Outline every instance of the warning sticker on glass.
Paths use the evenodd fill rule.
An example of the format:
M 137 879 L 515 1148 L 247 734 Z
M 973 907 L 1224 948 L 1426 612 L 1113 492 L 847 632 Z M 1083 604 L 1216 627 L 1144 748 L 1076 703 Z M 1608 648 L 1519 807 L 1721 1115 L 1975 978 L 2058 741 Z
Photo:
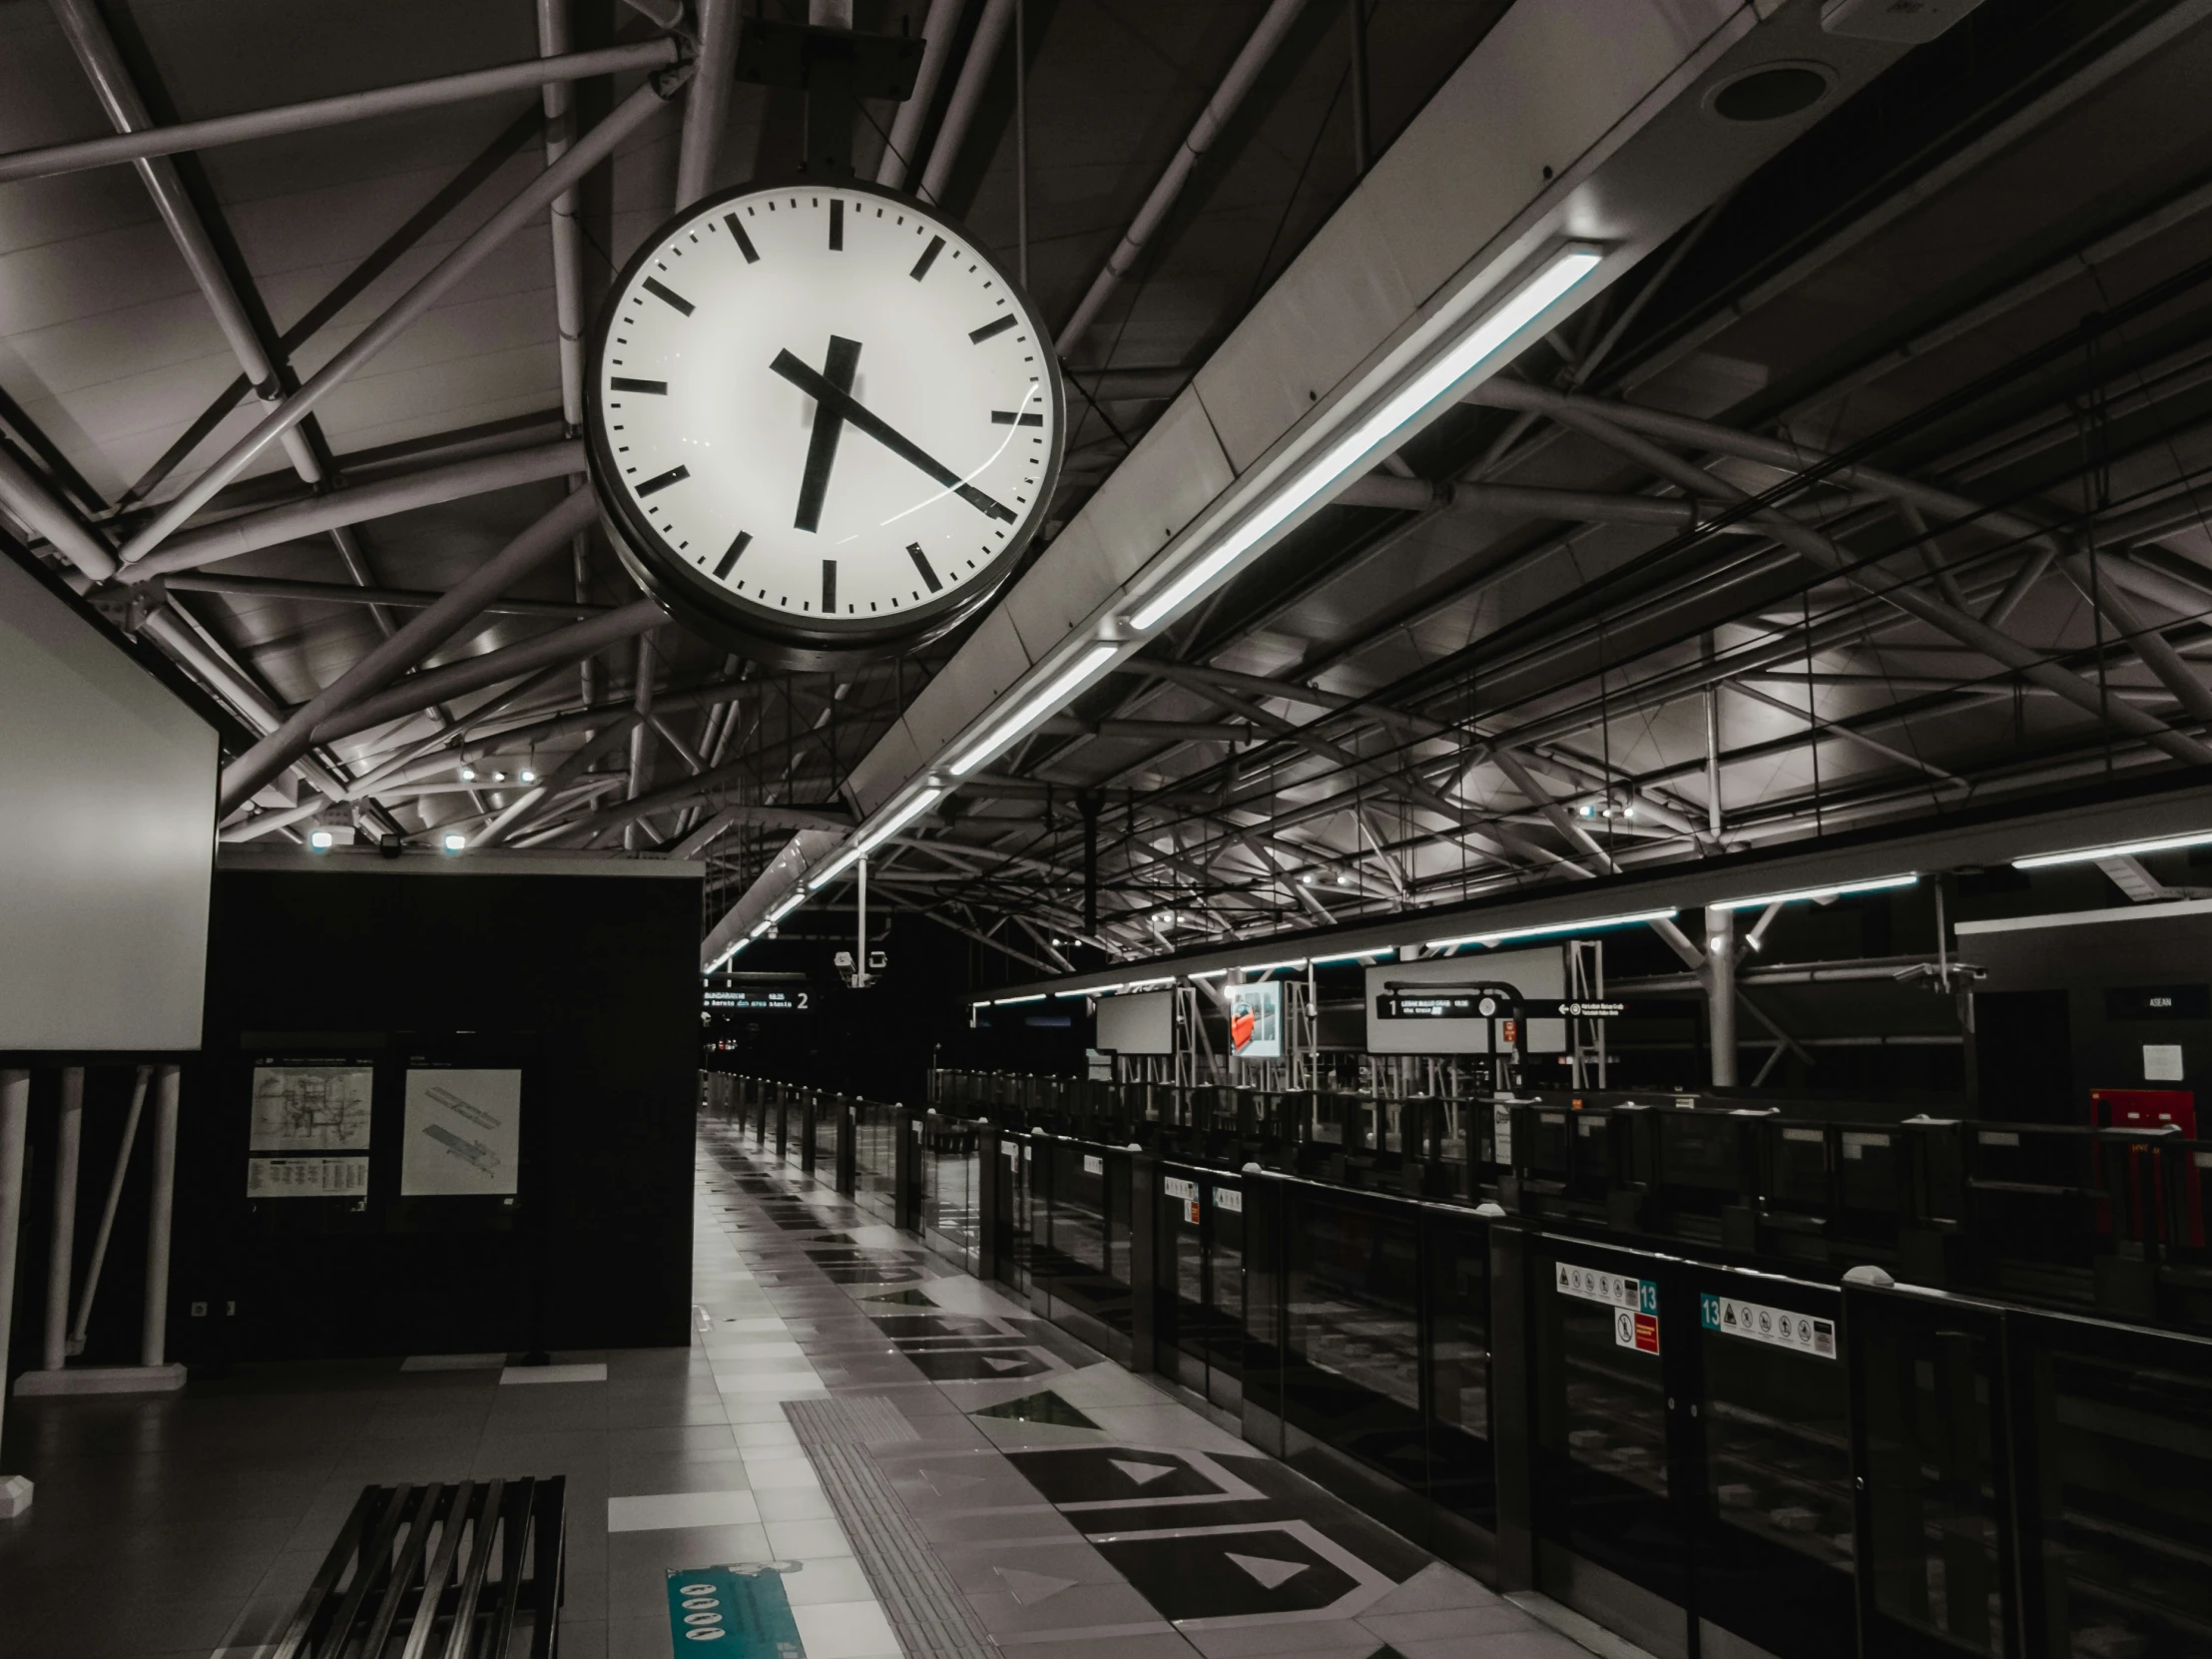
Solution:
M 1163 1194 L 1176 1201 L 1183 1211 L 1184 1220 L 1190 1225 L 1197 1226 L 1201 1220 L 1199 1188 L 1196 1182 L 1174 1177 L 1164 1177 L 1162 1183 Z
M 1620 1308 L 1614 1314 L 1614 1338 L 1617 1347 L 1654 1355 L 1660 1352 L 1658 1319 L 1653 1315 Z
M 1241 1214 L 1243 1207 L 1241 1190 L 1216 1186 L 1213 1190 L 1213 1198 L 1217 1209 L 1225 1212 Z
M 1103 1175 L 1104 1171 L 1103 1157 L 1098 1155 L 1083 1155 L 1082 1160 L 1083 1173 L 1090 1175 Z
M 1701 1299 L 1701 1323 L 1706 1330 L 1787 1349 L 1833 1362 L 1837 1359 L 1836 1329 L 1833 1321 L 1787 1310 L 1706 1294 Z
M 1657 1316 L 1657 1283 L 1562 1262 L 1555 1264 L 1555 1287 L 1559 1294 Z

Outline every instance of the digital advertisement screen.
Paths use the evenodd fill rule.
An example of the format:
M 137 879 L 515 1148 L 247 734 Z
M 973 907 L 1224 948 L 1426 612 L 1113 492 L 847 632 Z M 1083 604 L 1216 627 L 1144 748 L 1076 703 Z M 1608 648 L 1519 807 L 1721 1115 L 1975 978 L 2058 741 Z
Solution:
M 1275 980 L 1228 987 L 1231 1047 L 1234 1055 L 1242 1060 L 1282 1059 L 1284 1031 L 1283 984 Z

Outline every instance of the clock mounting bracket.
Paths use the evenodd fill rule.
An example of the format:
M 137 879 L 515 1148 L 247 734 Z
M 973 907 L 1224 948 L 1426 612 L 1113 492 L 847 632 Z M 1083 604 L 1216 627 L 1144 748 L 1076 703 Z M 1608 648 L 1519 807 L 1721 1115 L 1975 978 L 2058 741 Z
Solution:
M 916 37 L 882 35 L 755 17 L 746 21 L 737 56 L 735 78 L 749 83 L 797 89 L 807 96 L 806 177 L 819 181 L 848 178 L 854 173 L 851 145 L 861 98 L 903 102 L 913 91 L 925 43 Z

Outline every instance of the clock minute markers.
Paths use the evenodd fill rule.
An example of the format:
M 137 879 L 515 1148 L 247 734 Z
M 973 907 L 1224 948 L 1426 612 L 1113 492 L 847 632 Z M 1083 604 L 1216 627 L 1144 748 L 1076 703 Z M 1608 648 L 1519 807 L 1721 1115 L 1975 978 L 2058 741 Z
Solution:
M 987 516 L 1013 524 L 1018 516 L 985 492 L 968 483 L 851 396 L 787 349 L 779 352 L 770 365 L 772 370 L 806 391 L 826 412 L 832 407 L 845 420 Z

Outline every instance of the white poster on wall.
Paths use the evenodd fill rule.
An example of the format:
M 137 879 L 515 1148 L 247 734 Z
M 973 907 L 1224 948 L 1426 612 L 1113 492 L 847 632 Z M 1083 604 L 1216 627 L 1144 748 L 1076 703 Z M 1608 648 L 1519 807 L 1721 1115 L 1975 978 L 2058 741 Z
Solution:
M 1280 981 L 1263 981 L 1228 987 L 1231 1048 L 1236 1058 L 1247 1060 L 1280 1059 L 1284 1054 L 1284 1008 L 1283 985 Z
M 320 1064 L 262 1065 L 254 1068 L 250 1150 L 257 1153 L 363 1152 L 369 1151 L 373 1070 L 368 1066 Z
M 1366 1010 L 1369 1053 L 1481 1054 L 1490 1052 L 1490 1020 L 1475 1015 L 1468 997 L 1453 998 L 1453 987 L 1504 984 L 1529 1001 L 1558 1001 L 1565 996 L 1565 945 L 1554 944 L 1496 952 L 1469 948 L 1453 956 L 1411 962 L 1387 961 L 1366 969 Z M 1557 1017 L 1533 1018 L 1520 1036 L 1520 1051 L 1529 1054 L 1561 1053 L 1567 1046 L 1566 1020 Z
M 517 1190 L 522 1072 L 504 1069 L 411 1069 L 406 1073 L 401 1196 L 513 1195 Z

